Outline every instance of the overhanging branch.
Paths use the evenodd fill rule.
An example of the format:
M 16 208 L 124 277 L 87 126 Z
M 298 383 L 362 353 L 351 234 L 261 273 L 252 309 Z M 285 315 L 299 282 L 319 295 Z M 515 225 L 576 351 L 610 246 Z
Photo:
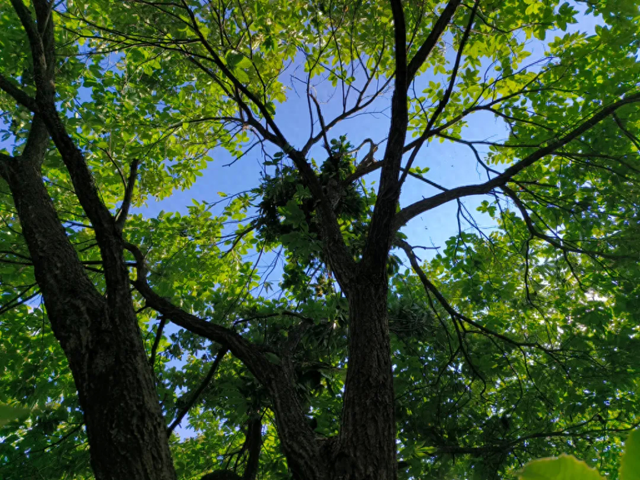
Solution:
M 594 437 L 595 438 L 607 435 L 630 432 L 637 428 L 640 424 L 636 423 L 624 428 L 611 429 L 607 428 L 595 429 L 591 429 L 580 431 L 572 431 L 574 429 L 585 426 L 594 421 L 598 421 L 595 416 L 589 420 L 566 428 L 562 430 L 547 432 L 540 432 L 526 435 L 510 441 L 499 444 L 491 445 L 464 447 L 466 446 L 447 446 L 437 447 L 431 456 L 448 455 L 484 455 L 494 453 L 505 453 L 511 451 L 519 445 L 535 439 L 562 438 Z
M 273 382 L 276 371 L 275 367 L 259 350 L 256 346 L 250 343 L 231 330 L 204 320 L 183 310 L 155 292 L 148 283 L 146 279 L 146 268 L 143 254 L 134 244 L 126 243 L 124 247 L 134 255 L 136 262 L 137 278 L 132 282 L 134 286 L 145 299 L 148 306 L 154 309 L 174 323 L 196 334 L 227 347 L 235 356 L 241 360 L 266 388 L 273 387 Z
M 421 267 L 415 255 L 411 246 L 406 242 L 402 240 L 397 240 L 396 243 L 406 254 L 414 271 L 415 271 L 424 287 L 427 291 L 435 296 L 438 301 L 451 317 L 459 320 L 477 329 L 483 334 L 497 338 L 515 347 L 524 347 L 537 348 L 548 354 L 552 354 L 554 350 L 543 346 L 537 342 L 521 342 L 487 328 L 457 311 L 437 288 L 427 277 L 424 271 Z
M 277 426 L 284 451 L 290 466 L 295 471 L 304 471 L 308 465 L 315 465 L 317 471 L 321 471 L 322 461 L 314 434 L 307 422 L 292 380 L 284 368 L 270 361 L 258 347 L 231 330 L 204 320 L 181 309 L 153 291 L 146 279 L 146 270 L 144 257 L 139 248 L 132 244 L 127 243 L 123 246 L 132 253 L 136 260 L 137 279 L 131 282 L 141 295 L 145 298 L 147 305 L 157 311 L 177 325 L 191 332 L 220 344 L 238 358 L 267 390 L 271 398 L 273 408 L 276 414 Z
M 23 106 L 33 112 L 37 112 L 37 107 L 35 99 L 31 97 L 17 86 L 13 84 L 14 83 L 0 74 L 0 89 L 6 93 L 14 99 L 19 105 Z
M 132 200 L 136 179 L 137 172 L 139 163 L 139 159 L 135 159 L 131 162 L 129 177 L 126 186 L 124 197 L 121 209 L 116 221 L 116 228 L 120 231 L 122 231 L 127 218 Z
M 554 238 L 541 232 L 536 228 L 524 202 L 517 196 L 516 192 L 506 186 L 500 187 L 504 192 L 514 203 L 522 216 L 526 226 L 531 236 L 542 240 L 556 248 L 566 253 L 575 253 L 587 255 L 593 257 L 599 257 L 614 260 L 618 260 L 631 257 L 606 253 L 592 250 L 587 250 L 574 246 L 569 245 L 567 241 L 561 238 Z
M 544 157 L 551 154 L 588 131 L 597 124 L 623 106 L 640 101 L 640 93 L 634 93 L 601 109 L 564 136 L 549 143 L 508 168 L 501 174 L 482 184 L 470 185 L 454 188 L 417 202 L 404 208 L 396 215 L 395 222 L 396 231 L 413 218 L 420 214 L 454 200 L 469 196 L 487 194 L 505 185 L 515 176 Z

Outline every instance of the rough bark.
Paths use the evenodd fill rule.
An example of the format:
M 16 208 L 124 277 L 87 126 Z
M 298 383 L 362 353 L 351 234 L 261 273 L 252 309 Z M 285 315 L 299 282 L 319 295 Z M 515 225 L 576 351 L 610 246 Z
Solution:
M 243 480 L 255 480 L 257 476 L 259 465 L 259 459 L 262 446 L 262 418 L 260 414 L 255 414 L 249 421 L 247 427 L 246 441 L 245 446 L 249 453 L 243 476 Z
M 22 0 L 10 0 L 29 39 L 36 87 L 36 99 L 21 102 L 21 94 L 14 98 L 35 112 L 32 128 L 23 154 L 16 158 L 1 158 L 0 172 L 9 186 L 33 263 L 36 280 L 39 284 L 52 328 L 68 359 L 84 414 L 93 471 L 98 480 L 174 480 L 175 476 L 164 421 L 158 400 L 152 371 L 146 356 L 131 297 L 120 226 L 100 199 L 83 155 L 66 131 L 55 105 L 55 54 L 51 3 L 45 0 L 33 0 L 34 16 Z M 107 293 L 103 296 L 87 277 L 80 261 L 64 230 L 43 181 L 41 167 L 50 136 L 53 140 L 70 174 L 78 200 L 91 221 L 102 256 Z
M 396 447 L 396 434 L 393 379 L 387 311 L 388 278 L 386 272 L 390 246 L 395 233 L 393 226 L 402 183 L 399 176 L 401 171 L 403 152 L 408 123 L 408 103 L 406 94 L 412 72 L 408 72 L 406 29 L 402 1 L 390 0 L 394 23 L 395 59 L 395 82 L 391 105 L 391 123 L 380 176 L 380 185 L 362 257 L 357 269 L 357 273 L 346 293 L 349 303 L 348 363 L 342 421 L 338 452 L 334 465 L 334 476 L 350 480 L 395 480 L 397 476 Z M 432 47 L 426 46 L 419 51 L 426 59 Z M 417 71 L 424 59 L 416 59 L 412 68 Z M 430 42 L 435 43 L 443 28 L 434 33 Z
M 339 452 L 335 464 L 335 477 L 351 480 L 394 480 L 396 476 L 396 430 L 394 412 L 394 395 L 387 313 L 387 281 L 373 280 L 359 282 L 349 296 L 350 315 L 349 320 L 349 359 L 345 392 Z
M 36 279 L 41 289 L 53 331 L 67 356 L 78 391 L 80 404 L 84 412 L 93 470 L 98 480 L 113 480 L 127 478 L 158 480 L 171 480 L 175 479 L 165 428 L 155 389 L 151 370 L 147 360 L 130 298 L 109 303 L 95 288 L 86 275 L 78 258 L 64 231 L 42 179 L 37 158 L 17 158 L 4 163 L 3 174 L 10 188 L 33 263 Z

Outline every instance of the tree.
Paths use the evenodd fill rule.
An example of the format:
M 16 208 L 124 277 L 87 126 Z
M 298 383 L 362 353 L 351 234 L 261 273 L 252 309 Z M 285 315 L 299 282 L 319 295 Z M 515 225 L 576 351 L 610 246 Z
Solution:
M 240 0 L 232 2 L 75 1 L 13 0 L 0 6 L 2 112 L 14 149 L 1 154 L 0 173 L 10 192 L 4 197 L 3 261 L 8 271 L 5 327 L 19 340 L 21 326 L 46 317 L 72 374 L 78 402 L 41 415 L 38 425 L 57 425 L 71 410 L 75 423 L 68 436 L 87 434 L 93 473 L 97 479 L 176 479 L 168 435 L 207 389 L 197 390 L 175 404 L 170 365 L 155 363 L 167 321 L 187 331 L 177 335 L 173 347 L 216 354 L 209 381 L 229 351 L 229 382 L 246 400 L 246 448 L 245 477 L 254 475 L 258 454 L 252 423 L 268 409 L 289 472 L 295 479 L 397 479 L 400 446 L 405 475 L 437 474 L 421 457 L 467 455 L 470 463 L 438 462 L 439 472 L 509 472 L 519 460 L 509 457 L 518 447 L 547 453 L 559 448 L 547 439 L 574 436 L 578 449 L 602 449 L 588 443 L 634 428 L 635 333 L 631 315 L 635 298 L 637 176 L 637 2 L 562 3 L 498 2 Z M 215 146 L 222 146 L 239 158 L 260 147 L 266 173 L 260 186 L 231 200 L 222 216 L 245 222 L 232 236 L 206 204 L 195 205 L 188 216 L 165 215 L 153 220 L 130 214 L 131 207 L 191 185 Z M 456 221 L 476 228 L 476 234 L 461 230 L 431 262 L 421 263 L 402 228 L 427 212 L 451 203 L 459 206 Z M 437 139 L 467 146 L 487 181 L 447 188 L 428 177 L 426 147 Z M 260 278 L 242 255 L 279 246 L 285 248 L 284 297 L 277 301 L 246 293 Z M 293 83 L 306 97 L 309 137 L 295 142 L 276 117 L 277 105 L 287 99 L 283 76 L 293 70 Z M 331 136 L 340 124 L 379 107 L 389 113 L 388 137 L 352 145 L 347 137 Z M 505 141 L 474 140 L 463 135 L 471 117 L 491 113 L 510 130 Z M 471 216 L 462 200 L 484 195 L 480 210 L 498 229 L 488 236 Z M 565 30 L 585 15 L 599 16 L 594 36 Z M 424 198 L 405 205 L 400 192 L 409 181 L 425 184 Z M 331 83 L 340 104 L 337 112 L 323 106 L 319 81 Z M 151 311 L 161 318 L 154 338 L 143 339 Z M 53 392 L 21 392 L 25 404 L 30 395 L 45 404 Z M 320 428 L 309 421 L 314 402 L 323 408 Z M 341 377 L 332 393 L 319 376 Z M 51 362 L 65 364 L 49 337 Z M 219 238 L 231 242 L 230 254 L 220 256 Z M 413 272 L 402 272 L 397 252 L 406 257 Z M 57 387 L 69 403 L 69 381 Z M 577 400 L 593 391 L 596 398 L 588 405 Z M 228 418 L 233 403 L 212 418 Z M 281 460 L 271 475 L 286 475 Z M 379 180 L 375 189 L 364 182 L 375 175 Z M 44 308 L 28 303 L 41 294 Z M 270 436 L 263 450 L 272 459 Z M 185 263 L 169 265 L 177 254 Z M 26 464 L 34 454 L 25 447 Z

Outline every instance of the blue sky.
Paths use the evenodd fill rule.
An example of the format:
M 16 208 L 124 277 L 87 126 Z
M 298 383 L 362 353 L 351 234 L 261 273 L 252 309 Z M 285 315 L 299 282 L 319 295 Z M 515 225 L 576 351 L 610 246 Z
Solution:
M 212 151 L 212 161 L 190 190 L 175 192 L 171 198 L 158 202 L 150 200 L 145 208 L 138 210 L 145 215 L 154 216 L 161 210 L 185 213 L 192 200 L 214 202 L 220 199 L 217 192 L 231 194 L 253 188 L 259 184 L 262 168 L 260 151 L 256 149 L 246 157 L 230 166 L 226 166 L 234 160 L 222 147 Z M 435 141 L 423 147 L 415 165 L 429 168 L 428 179 L 448 188 L 485 181 L 485 173 L 479 169 L 472 152 L 464 145 Z M 301 75 L 299 66 L 294 65 L 282 75 L 282 82 L 289 87 L 287 102 L 278 106 L 275 121 L 291 144 L 300 148 L 306 141 L 309 134 L 309 121 L 307 100 L 303 88 L 295 88 L 291 74 Z M 412 220 L 403 230 L 414 244 L 426 246 L 442 246 L 446 240 L 457 233 L 458 227 L 456 217 L 457 207 L 455 203 L 441 206 Z M 341 123 L 328 134 L 330 139 L 345 134 L 350 143 L 357 146 L 367 137 L 378 143 L 387 136 L 389 125 L 388 113 L 391 91 L 372 105 L 368 110 L 382 112 L 363 115 Z M 505 125 L 492 114 L 479 111 L 468 118 L 468 126 L 461 132 L 464 138 L 474 140 L 504 140 L 508 133 Z M 401 205 L 405 206 L 422 198 L 437 193 L 435 189 L 409 177 L 402 190 Z M 332 89 L 322 84 L 316 90 L 326 122 L 341 112 L 341 100 L 339 95 L 332 97 Z M 491 219 L 474 211 L 484 197 L 470 197 L 463 201 L 481 226 L 491 227 Z M 568 26 L 567 32 L 578 31 L 592 33 L 599 20 L 591 16 L 582 16 L 578 24 Z M 544 43 L 532 41 L 530 48 L 535 54 L 529 59 L 536 59 L 543 55 Z M 322 161 L 326 156 L 320 142 L 311 152 L 310 156 Z M 377 180 L 377 172 L 366 177 L 368 184 Z M 383 148 L 379 148 L 376 158 L 380 159 Z M 547 41 L 552 41 L 555 36 L 551 34 Z M 451 57 L 456 53 L 449 48 Z M 420 80 L 425 82 L 431 79 L 427 77 Z
M 156 216 L 161 210 L 187 213 L 187 208 L 194 200 L 212 202 L 220 200 L 218 192 L 230 194 L 253 188 L 259 184 L 262 169 L 260 151 L 256 149 L 244 158 L 230 166 L 226 166 L 234 160 L 223 148 L 216 148 L 212 153 L 213 160 L 189 190 L 175 192 L 171 197 L 161 201 L 149 200 L 146 207 L 135 210 L 149 217 Z M 448 142 L 442 143 L 436 141 L 424 146 L 416 162 L 416 166 L 429 167 L 428 179 L 449 188 L 479 182 L 486 178 L 479 169 L 471 152 L 467 147 Z M 301 146 L 307 139 L 309 131 L 308 109 L 304 88 L 296 90 L 291 74 L 302 75 L 299 65 L 293 64 L 282 76 L 283 83 L 289 86 L 288 100 L 277 108 L 276 121 L 293 146 Z M 445 240 L 457 232 L 456 204 L 442 206 L 411 221 L 403 230 L 415 244 L 442 246 Z M 376 101 L 367 111 L 387 111 L 361 116 L 342 122 L 328 135 L 332 139 L 344 134 L 353 145 L 359 145 L 366 137 L 378 142 L 386 137 L 389 128 L 388 111 L 391 92 Z M 489 113 L 481 112 L 469 117 L 469 126 L 462 131 L 465 139 L 505 139 L 507 133 L 504 124 Z M 436 190 L 410 177 L 404 186 L 401 201 L 403 206 L 433 194 Z M 325 85 L 320 85 L 316 91 L 327 121 L 340 112 L 340 95 L 331 97 L 332 90 Z M 578 24 L 569 26 L 568 31 L 581 31 L 592 32 L 598 20 L 590 16 L 582 16 Z M 326 155 L 319 143 L 311 152 L 311 156 L 322 162 Z M 463 201 L 470 211 L 474 211 L 483 198 L 474 197 Z M 539 57 L 543 50 L 541 43 L 532 42 L 530 48 L 536 52 L 533 58 Z M 0 141 L 0 147 L 11 151 L 13 146 L 11 137 L 8 141 Z M 377 180 L 378 172 L 367 177 L 367 183 Z M 491 221 L 478 215 L 480 225 Z M 7 127 L 0 122 L 0 133 Z M 376 154 L 378 160 L 382 152 L 381 147 Z M 454 50 L 449 47 L 449 55 L 454 56 Z M 432 78 L 420 79 L 426 82 Z
M 146 207 L 136 210 L 146 216 L 156 216 L 161 210 L 185 213 L 193 200 L 211 202 L 219 201 L 218 191 L 230 194 L 254 188 L 260 183 L 262 155 L 257 148 L 239 161 L 229 165 L 235 159 L 221 147 L 212 150 L 213 161 L 189 190 L 177 191 L 169 198 L 162 201 L 149 200 Z M 447 187 L 476 183 L 485 179 L 477 168 L 475 160 L 466 146 L 434 142 L 424 146 L 416 165 L 431 168 L 428 176 L 431 180 Z M 458 231 L 455 219 L 456 205 L 447 205 L 428 213 L 413 221 L 403 230 L 422 244 L 442 245 L 445 240 Z M 281 130 L 294 146 L 300 147 L 306 142 L 309 132 L 308 108 L 305 97 L 299 97 L 292 89 L 286 102 L 278 107 L 275 119 Z M 377 143 L 388 135 L 389 124 L 388 113 L 370 113 L 343 122 L 329 132 L 329 139 L 345 135 L 351 144 L 358 146 L 365 138 L 370 138 Z M 505 126 L 490 114 L 482 113 L 474 116 L 465 132 L 465 137 L 473 139 L 504 139 L 506 134 Z M 401 204 L 406 205 L 436 192 L 436 190 L 409 177 L 402 193 Z M 323 113 L 327 121 L 340 112 L 338 102 L 334 100 L 322 104 Z M 374 111 L 388 108 L 390 93 L 377 101 L 369 110 Z M 326 157 L 320 141 L 310 155 L 320 162 Z M 472 199 L 466 201 L 472 211 L 481 199 Z M 378 172 L 367 176 L 367 184 L 377 180 Z M 381 147 L 375 157 L 379 159 L 383 149 Z M 319 101 L 324 96 L 319 92 Z M 330 97 L 327 89 L 325 97 Z

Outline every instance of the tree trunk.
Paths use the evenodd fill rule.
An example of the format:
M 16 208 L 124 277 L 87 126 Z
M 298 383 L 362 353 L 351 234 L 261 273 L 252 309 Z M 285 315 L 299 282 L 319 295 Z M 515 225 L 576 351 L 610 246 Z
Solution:
M 336 462 L 336 474 L 348 480 L 396 480 L 396 431 L 394 409 L 394 395 L 387 313 L 387 279 L 360 274 L 358 280 L 348 295 L 350 311 L 348 353 L 349 357 L 345 393 L 339 458 Z
M 86 274 L 58 218 L 52 201 L 43 183 L 38 158 L 21 157 L 5 163 L 4 176 L 9 184 L 34 267 L 36 279 L 41 289 L 53 331 L 68 359 L 78 392 L 89 441 L 92 467 L 97 480 L 172 480 L 176 478 L 170 454 L 166 431 L 154 384 L 153 376 L 146 357 L 130 295 L 125 298 L 106 298 L 98 292 Z M 34 120 L 34 129 L 41 128 Z
M 29 136 L 22 155 L 16 158 L 0 157 L 0 173 L 9 185 L 33 264 L 36 281 L 40 286 L 53 332 L 67 356 L 83 412 L 89 442 L 92 467 L 97 480 L 172 480 L 176 478 L 169 449 L 167 433 L 157 395 L 152 371 L 147 360 L 132 302 L 128 273 L 124 260 L 121 230 L 106 206 L 102 203 L 82 153 L 67 133 L 55 105 L 55 81 L 56 61 L 52 13 L 53 5 L 47 0 L 30 1 L 36 13 L 35 22 L 31 11 L 22 0 L 10 0 L 29 40 L 36 91 L 35 102 L 23 93 L 17 98 L 35 112 Z M 77 254 L 68 239 L 44 184 L 40 167 L 52 137 L 70 174 L 77 198 L 91 221 L 101 253 L 107 294 L 101 294 L 87 276 Z

